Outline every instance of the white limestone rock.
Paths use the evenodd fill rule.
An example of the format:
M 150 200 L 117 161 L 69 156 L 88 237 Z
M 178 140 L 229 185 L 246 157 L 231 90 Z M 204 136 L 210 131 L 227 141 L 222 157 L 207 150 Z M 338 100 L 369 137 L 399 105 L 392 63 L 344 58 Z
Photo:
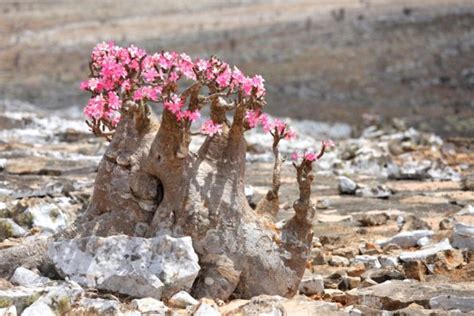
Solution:
M 198 262 L 198 257 L 192 246 L 192 241 L 190 237 L 173 238 L 167 235 L 151 238 L 132 237 L 123 235 L 118 235 L 105 238 L 93 236 L 77 239 L 55 242 L 49 246 L 48 255 L 61 275 L 67 277 L 85 287 L 95 288 L 124 294 L 139 298 L 148 297 L 159 299 L 163 296 L 169 296 L 181 290 L 189 291 L 200 269 Z

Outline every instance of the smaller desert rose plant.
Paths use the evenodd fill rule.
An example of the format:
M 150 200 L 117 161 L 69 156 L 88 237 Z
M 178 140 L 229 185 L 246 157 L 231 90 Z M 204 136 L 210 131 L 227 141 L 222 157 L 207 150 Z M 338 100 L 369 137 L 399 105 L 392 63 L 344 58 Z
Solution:
M 263 78 L 259 75 L 248 76 L 238 69 L 215 57 L 193 59 L 185 53 L 163 51 L 151 54 L 135 46 L 121 47 L 111 43 L 101 43 L 94 48 L 91 58 L 89 79 L 81 83 L 81 88 L 92 94 L 84 110 L 88 124 L 94 134 L 108 138 L 110 144 L 99 167 L 92 199 L 85 217 L 84 231 L 100 235 L 120 234 L 152 236 L 166 234 L 191 236 L 200 260 L 201 271 L 193 287 L 195 297 L 210 297 L 226 299 L 232 294 L 247 297 L 262 294 L 295 295 L 302 276 L 311 245 L 312 233 L 311 228 L 315 210 L 310 200 L 313 163 L 320 158 L 333 143 L 325 140 L 319 153 L 307 152 L 293 155 L 300 195 L 294 204 L 295 216 L 280 229 L 268 224 L 279 211 L 280 174 L 283 160 L 278 149 L 281 140 L 292 141 L 296 136 L 296 132 L 285 123 L 264 113 L 266 91 Z M 254 211 L 249 205 L 244 192 L 246 144 L 243 133 L 258 126 L 273 137 L 272 149 L 275 157 L 271 187 Z M 197 134 L 205 135 L 205 141 L 196 153 L 188 151 L 191 138 Z M 200 114 L 206 106 L 209 110 L 209 119 L 203 119 Z M 160 123 L 153 113 L 153 109 L 161 112 Z

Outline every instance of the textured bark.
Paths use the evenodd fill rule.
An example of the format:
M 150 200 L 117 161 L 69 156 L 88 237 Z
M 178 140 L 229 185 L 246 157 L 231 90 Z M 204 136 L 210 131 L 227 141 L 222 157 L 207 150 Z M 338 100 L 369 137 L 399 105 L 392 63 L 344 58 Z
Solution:
M 193 287 L 193 296 L 226 299 L 232 295 L 245 298 L 261 294 L 271 294 L 289 297 L 295 294 L 302 276 L 309 253 L 312 238 L 311 223 L 314 216 L 314 209 L 309 198 L 312 178 L 310 165 L 301 166 L 297 171 L 301 194 L 294 206 L 296 214 L 280 231 L 268 217 L 261 214 L 262 206 L 257 213 L 250 207 L 244 193 L 245 160 L 246 146 L 244 135 L 244 107 L 236 107 L 232 124 L 226 122 L 225 114 L 216 96 L 211 105 L 211 114 L 216 121 L 224 124 L 223 133 L 207 138 L 198 152 L 194 154 L 188 152 L 190 140 L 189 128 L 184 128 L 165 110 L 160 125 L 146 110 L 131 106 L 122 119 L 100 164 L 91 201 L 86 213 L 77 223 L 78 235 L 94 235 L 107 236 L 121 233 L 136 236 L 152 236 L 163 234 L 178 236 L 188 235 L 193 238 L 194 247 L 200 258 L 201 271 Z M 275 143 L 275 164 L 272 188 L 266 198 L 266 212 L 273 216 L 278 212 L 278 195 L 281 160 Z M 0 261 L 0 271 L 5 264 Z

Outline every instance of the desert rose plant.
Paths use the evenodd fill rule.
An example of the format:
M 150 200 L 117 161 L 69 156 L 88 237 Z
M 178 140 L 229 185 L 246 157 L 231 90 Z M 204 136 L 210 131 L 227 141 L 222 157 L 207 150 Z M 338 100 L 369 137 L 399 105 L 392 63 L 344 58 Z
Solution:
M 207 59 L 193 59 L 185 54 L 164 51 L 151 54 L 135 46 L 121 47 L 111 43 L 101 43 L 94 48 L 91 56 L 89 77 L 80 87 L 92 94 L 84 110 L 88 124 L 95 135 L 105 137 L 110 143 L 99 166 L 92 197 L 87 210 L 68 237 L 93 235 L 106 236 L 121 234 L 150 237 L 162 234 L 192 237 L 194 247 L 199 257 L 200 273 L 193 286 L 193 296 L 226 299 L 231 295 L 246 298 L 261 294 L 271 294 L 289 297 L 296 293 L 309 255 L 313 235 L 311 230 L 315 209 L 310 199 L 313 163 L 322 157 L 327 148 L 333 146 L 332 142 L 323 142 L 318 154 L 310 151 L 292 155 L 300 196 L 294 203 L 295 216 L 282 225 L 275 225 L 274 220 L 279 208 L 280 172 L 283 160 L 278 149 L 279 142 L 295 138 L 295 132 L 284 122 L 270 117 L 262 111 L 266 105 L 264 79 L 259 75 L 247 76 L 238 69 L 213 56 Z M 273 137 L 274 168 L 271 187 L 265 197 L 252 210 L 244 193 L 246 145 L 245 132 L 259 126 Z M 196 152 L 189 151 L 191 140 L 197 134 L 205 135 L 205 140 Z M 159 120 L 153 112 L 162 112 Z M 208 119 L 201 118 L 206 112 Z

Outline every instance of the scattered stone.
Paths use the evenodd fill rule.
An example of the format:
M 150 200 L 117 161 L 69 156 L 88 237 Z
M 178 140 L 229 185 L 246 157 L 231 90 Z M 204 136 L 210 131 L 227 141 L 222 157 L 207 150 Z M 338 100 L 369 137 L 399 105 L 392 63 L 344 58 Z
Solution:
M 327 261 L 323 251 L 319 248 L 312 248 L 311 253 L 312 264 L 315 265 L 323 265 L 327 264 Z
M 462 250 L 456 249 L 449 249 L 442 252 L 438 252 L 434 257 L 427 259 L 428 263 L 433 264 L 438 268 L 442 269 L 446 271 L 450 271 L 464 265 L 464 255 Z
M 337 267 L 344 267 L 349 266 L 349 259 L 345 258 L 345 257 L 333 255 L 329 260 L 329 265 Z
M 98 298 L 83 298 L 78 302 L 79 308 L 74 308 L 73 312 L 82 315 L 114 315 L 120 316 L 120 304 L 117 300 L 113 300 Z
M 417 230 L 413 231 L 405 231 L 398 234 L 387 240 L 378 243 L 383 247 L 391 243 L 395 244 L 403 248 L 408 248 L 412 247 L 417 246 L 418 240 L 424 237 L 429 237 L 433 236 L 434 232 L 430 230 Z
M 393 194 L 391 190 L 384 185 L 378 184 L 375 186 L 370 187 L 368 186 L 360 187 L 356 190 L 355 195 L 359 197 L 386 199 L 387 199 Z
M 376 256 L 364 255 L 359 255 L 355 257 L 352 263 L 355 264 L 362 263 L 367 268 L 365 269 L 370 269 L 377 268 L 375 269 L 381 268 L 381 265 L 377 257 Z
M 458 212 L 457 211 L 457 215 L 463 216 L 464 215 L 474 215 L 474 206 L 473 206 L 470 204 L 469 204 L 465 206 Z
M 454 228 L 455 220 L 454 218 L 450 217 L 444 219 L 439 222 L 439 229 L 442 230 L 451 230 Z
M 146 314 L 150 314 L 158 316 L 165 316 L 169 309 L 164 303 L 160 301 L 150 297 L 146 297 L 148 298 L 136 299 L 132 300 L 132 307 L 136 310 L 137 310 L 141 313 Z
M 83 160 L 64 160 L 52 157 L 50 158 L 29 156 L 31 157 L 23 157 L 12 159 L 8 159 L 5 167 L 5 171 L 10 174 L 23 175 L 50 175 L 55 176 L 75 174 L 86 174 L 95 172 L 97 168 L 97 162 L 93 160 L 81 159 Z
M 10 282 L 17 285 L 28 287 L 32 287 L 43 286 L 50 282 L 51 280 L 23 267 L 18 267 L 10 279 Z
M 462 186 L 464 190 L 467 190 L 474 191 L 474 172 L 463 177 L 462 182 Z
M 465 313 L 474 311 L 474 296 L 469 296 L 469 297 L 453 295 L 452 294 L 446 295 L 446 294 L 431 298 L 429 302 L 431 308 L 446 310 L 459 310 Z
M 428 257 L 433 256 L 437 253 L 445 250 L 452 249 L 452 247 L 448 239 L 444 239 L 444 240 L 438 243 L 417 251 L 411 252 L 405 252 L 401 253 L 399 257 L 401 261 L 405 262 L 421 260 L 426 260 Z
M 261 296 L 254 297 L 246 304 L 239 307 L 235 314 L 239 311 L 242 316 L 261 315 L 282 316 L 286 315 L 286 311 L 282 304 L 285 299 L 279 296 L 259 295 Z
M 14 305 L 19 315 L 24 311 L 23 310 L 37 300 L 42 294 L 45 290 L 42 288 L 11 288 L 13 289 L 0 290 L 0 302 L 2 302 L 2 305 L 7 306 Z
M 309 296 L 317 294 L 320 295 L 324 292 L 324 280 L 322 276 L 318 275 L 313 275 L 309 276 L 304 276 L 300 284 L 299 289 L 300 293 Z
M 405 275 L 408 279 L 412 279 L 420 281 L 425 281 L 425 276 L 427 268 L 426 268 L 425 264 L 420 261 L 406 261 L 408 262 L 403 262 L 403 267 Z
M 129 295 L 139 298 L 144 297 L 150 297 L 160 299 L 163 295 L 167 296 L 182 290 L 189 291 L 199 271 L 198 258 L 192 247 L 191 237 L 174 238 L 166 235 L 148 239 L 144 238 L 121 235 L 104 238 L 94 236 L 56 242 L 49 246 L 48 255 L 58 271 L 62 276 L 66 276 L 84 286 L 97 288 Z
M 474 226 L 469 225 L 462 223 L 458 223 L 454 225 L 453 242 L 453 246 L 457 248 L 462 248 L 462 249 L 466 248 L 470 250 L 474 250 Z
M 354 219 L 358 221 L 362 226 L 378 226 L 386 224 L 390 217 L 387 213 L 383 212 L 379 212 L 375 213 L 371 212 L 366 212 L 368 213 L 357 215 L 359 216 L 354 216 Z
M 328 214 L 317 214 L 316 217 L 319 223 L 332 223 L 347 222 L 351 222 L 352 220 L 352 216 L 350 215 L 346 215 Z
M 342 271 L 337 271 L 324 278 L 324 285 L 325 289 L 337 289 L 341 288 L 346 289 L 348 288 L 348 284 L 346 282 L 347 273 L 345 271 L 341 270 Z
M 349 290 L 350 289 L 357 288 L 361 283 L 361 278 L 359 277 L 355 277 L 347 276 L 346 278 Z
M 358 187 L 358 186 L 354 181 L 347 177 L 343 176 L 342 176 L 340 177 L 339 178 L 339 192 L 342 194 L 355 194 L 356 190 Z
M 383 269 L 384 268 L 394 268 L 398 266 L 399 264 L 398 258 L 394 256 L 384 256 L 382 255 L 377 257 Z
M 168 302 L 169 306 L 179 308 L 185 308 L 189 306 L 194 306 L 200 303 L 195 299 L 188 293 L 185 291 L 180 291 L 172 296 L 169 300 Z
M 389 243 L 384 246 L 383 245 L 383 250 L 386 252 L 390 253 L 391 252 L 400 250 L 401 248 L 398 244 L 390 243 Z
M 359 288 L 364 288 L 373 286 L 379 284 L 373 280 L 369 278 L 365 279 L 364 279 L 359 286 Z
M 417 241 L 417 245 L 421 247 L 423 247 L 429 244 L 430 243 L 430 239 L 427 237 L 423 237 L 421 238 Z
M 426 230 L 430 230 L 432 229 L 430 225 L 425 221 L 414 215 L 410 214 L 411 215 L 404 216 L 400 216 L 397 218 L 397 222 L 401 231 L 407 231 Z
M 359 254 L 359 250 L 353 247 L 345 247 L 334 250 L 332 253 L 333 255 L 340 256 L 348 258 L 350 258 L 354 257 Z
M 13 304 L 12 306 L 1 308 L 0 309 L 0 316 L 17 316 L 17 311 L 15 306 Z
M 411 281 L 391 280 L 371 287 L 354 289 L 346 292 L 348 304 L 357 305 L 355 304 L 365 305 L 371 308 L 382 309 L 393 311 L 406 307 L 413 303 L 417 303 L 428 307 L 431 299 L 441 295 L 451 295 L 461 297 L 474 297 L 474 283 L 470 282 L 443 284 L 443 287 L 438 284 L 422 283 L 412 280 Z
M 316 205 L 316 208 L 319 209 L 327 209 L 331 207 L 331 201 L 328 199 L 321 199 L 320 201 L 319 199 Z
M 362 263 L 357 263 L 359 264 L 354 264 L 346 270 L 347 274 L 350 276 L 361 276 L 366 270 L 365 265 Z
M 404 280 L 405 278 L 404 274 L 397 270 L 393 268 L 382 268 L 380 269 L 374 269 L 367 271 L 362 275 L 362 279 L 367 280 L 367 279 L 375 281 L 378 285 L 378 283 L 382 283 L 389 280 Z
M 33 226 L 39 228 L 43 232 L 53 234 L 67 227 L 68 223 L 66 215 L 63 212 L 57 205 L 53 204 L 40 203 L 36 205 L 30 206 L 24 213 L 31 217 L 33 222 Z
M 26 308 L 21 315 L 24 316 L 54 316 L 58 315 L 55 312 L 49 305 L 42 301 L 39 301 L 35 302 Z
M 7 238 L 14 237 L 22 237 L 26 235 L 27 231 L 20 226 L 11 219 L 9 218 L 0 218 L 0 241 L 2 241 Z
M 325 299 L 329 299 L 335 302 L 341 303 L 341 304 L 345 305 L 347 300 L 346 298 L 346 294 L 341 290 L 337 289 L 329 289 L 327 290 L 326 290 L 324 295 L 323 298 Z
M 220 316 L 221 314 L 219 311 L 218 307 L 213 300 L 203 299 L 197 307 L 193 314 L 193 316 Z

